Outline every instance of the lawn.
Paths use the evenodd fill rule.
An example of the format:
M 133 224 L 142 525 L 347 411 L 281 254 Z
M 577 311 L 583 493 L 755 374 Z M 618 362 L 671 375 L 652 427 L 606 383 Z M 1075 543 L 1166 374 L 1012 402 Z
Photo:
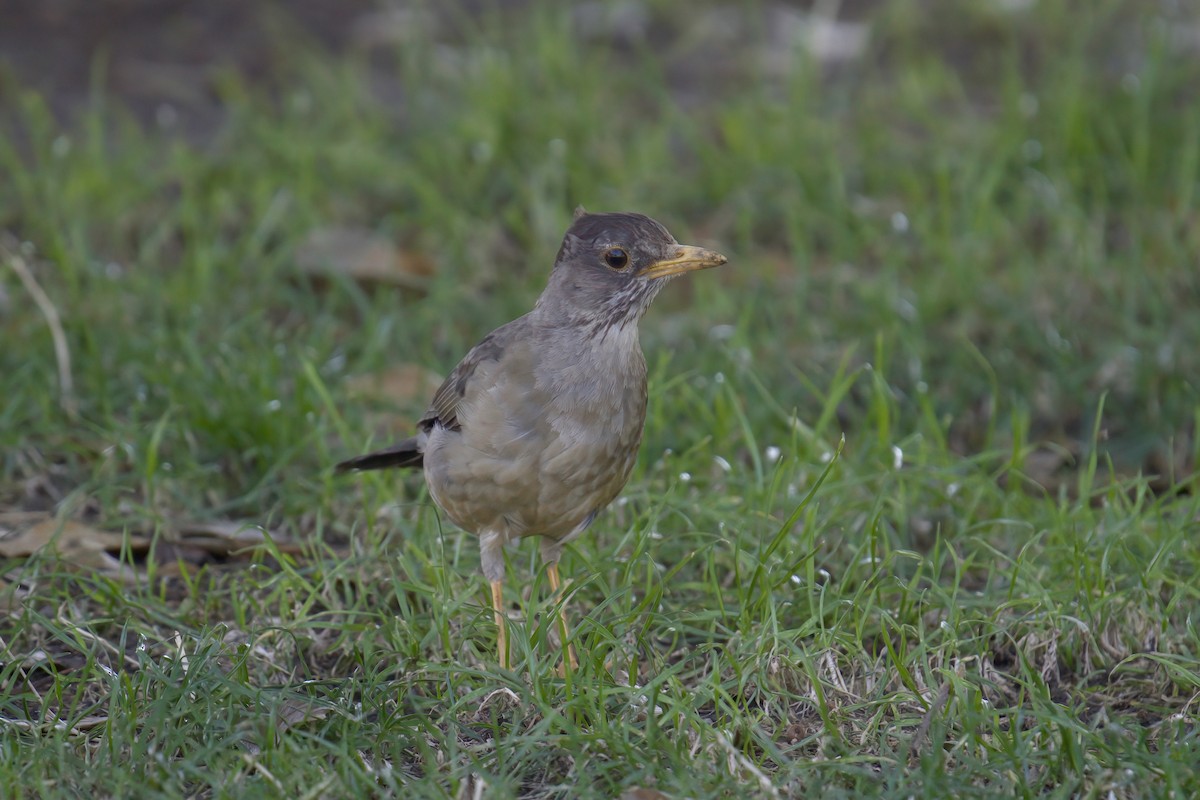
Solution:
M 278 9 L 262 11 L 257 69 L 216 59 L 198 75 L 144 68 L 171 99 L 147 105 L 116 90 L 121 52 L 89 55 L 90 88 L 72 105 L 14 66 L 0 68 L 0 717 L 0 791 L 28 797 L 454 797 L 593 798 L 778 797 L 1190 797 L 1200 794 L 1200 14 L 1191 3 L 938 0 L 792 6 L 653 0 L 644 3 L 415 5 L 362 16 L 335 45 Z M 731 263 L 670 285 L 641 325 L 650 373 L 650 411 L 639 463 L 622 496 L 563 557 L 579 669 L 559 677 L 555 603 L 531 542 L 510 551 L 507 592 L 515 669 L 501 671 L 476 541 L 440 517 L 417 474 L 334 475 L 334 462 L 407 435 L 443 375 L 489 330 L 531 308 L 576 206 L 649 213 L 684 241 L 722 250 Z

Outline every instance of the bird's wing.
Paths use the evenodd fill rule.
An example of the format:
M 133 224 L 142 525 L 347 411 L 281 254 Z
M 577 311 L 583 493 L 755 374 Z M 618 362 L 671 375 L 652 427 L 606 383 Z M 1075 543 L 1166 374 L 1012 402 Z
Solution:
M 418 424 L 419 435 L 387 448 L 341 462 L 336 467 L 337 471 L 361 471 L 397 467 L 422 467 L 426 435 L 436 424 L 453 431 L 461 430 L 459 412 L 464 400 L 476 392 L 487 391 L 492 370 L 504 355 L 510 342 L 519 338 L 521 318 L 495 330 L 469 351 L 437 390 L 429 407 Z
M 427 432 L 436 424 L 450 430 L 461 430 L 459 411 L 464 400 L 472 390 L 472 379 L 490 372 L 489 368 L 502 358 L 519 325 L 525 318 L 520 318 L 495 330 L 469 351 L 437 390 L 428 409 L 418 424 L 421 430 Z

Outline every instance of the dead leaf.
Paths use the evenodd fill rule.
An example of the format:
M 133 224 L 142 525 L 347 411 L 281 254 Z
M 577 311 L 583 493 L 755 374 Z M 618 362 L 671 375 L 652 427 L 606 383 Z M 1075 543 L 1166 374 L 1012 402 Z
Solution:
M 350 27 L 350 35 L 356 46 L 366 49 L 377 47 L 394 47 L 428 39 L 432 36 L 438 25 L 438 16 L 425 9 L 417 8 L 384 7 L 379 11 L 360 13 L 355 16 Z
M 25 558 L 47 549 L 54 550 L 65 563 L 127 582 L 137 581 L 139 575 L 137 570 L 115 557 L 113 553 L 121 553 L 124 548 L 136 553 L 145 553 L 149 547 L 149 538 L 140 534 L 105 531 L 74 520 L 66 520 L 41 515 L 41 520 L 25 527 L 6 530 L 0 527 L 0 539 L 0 558 Z
M 302 547 L 291 541 L 285 535 L 268 531 L 256 524 L 244 521 L 226 520 L 199 521 L 187 520 L 173 522 L 170 527 L 170 538 L 172 543 L 181 547 L 197 549 L 221 558 L 228 558 L 252 548 L 269 540 L 280 551 L 293 554 L 301 552 Z
M 277 731 L 281 733 L 293 727 L 304 724 L 309 721 L 317 721 L 325 719 L 333 710 L 329 707 L 314 703 L 288 699 L 283 701 L 277 710 Z
M 869 26 L 863 23 L 836 20 L 815 16 L 804 26 L 800 28 L 798 40 L 807 51 L 818 61 L 824 63 L 849 61 L 859 58 L 864 54 L 868 40 Z
M 47 514 L 42 511 L 9 511 L 0 513 L 0 540 L 4 540 L 13 534 L 15 529 L 31 525 L 46 518 Z
M 366 415 L 366 424 L 380 436 L 390 437 L 402 431 L 407 431 L 414 427 L 420 414 L 426 409 L 430 400 L 442 383 L 442 377 L 434 371 L 417 364 L 404 363 L 393 366 L 381 372 L 349 377 L 346 382 L 347 393 L 353 398 L 369 404 L 374 410 Z
M 72 732 L 80 732 L 89 731 L 102 726 L 106 725 L 109 719 L 107 715 L 89 715 L 75 722 L 72 726 Z
M 1047 491 L 1055 491 L 1064 482 L 1072 479 L 1069 468 L 1074 461 L 1070 452 L 1063 448 L 1039 447 L 1026 455 L 1022 469 L 1026 477 Z
M 429 258 L 420 254 L 403 251 L 387 238 L 366 229 L 327 227 L 311 231 L 299 245 L 295 257 L 296 265 L 302 272 L 315 277 L 345 276 L 365 284 L 384 284 L 424 290 L 436 268 Z
M 52 544 L 60 554 L 83 552 L 120 551 L 126 544 L 135 551 L 145 551 L 149 545 L 149 538 L 138 534 L 104 531 L 73 520 L 63 520 L 39 514 L 40 520 L 26 527 L 7 531 L 0 527 L 0 557 L 9 558 L 28 557 Z
M 761 63 L 768 73 L 777 76 L 785 76 L 794 73 L 798 52 L 822 65 L 838 65 L 859 59 L 865 54 L 869 39 L 869 27 L 866 23 L 840 20 L 806 11 L 780 6 L 772 10 L 771 32 L 760 54 Z
M 575 36 L 585 40 L 596 40 L 608 43 L 634 44 L 644 41 L 650 29 L 651 20 L 649 11 L 642 2 L 607 3 L 603 2 L 584 2 L 573 4 L 572 12 L 575 26 Z
M 80 549 L 60 552 L 60 557 L 68 564 L 95 574 L 99 574 L 116 579 L 124 583 L 136 583 L 143 575 L 139 570 L 127 563 L 121 561 L 103 550 Z
M 672 800 L 669 796 L 655 789 L 640 787 L 634 787 L 623 792 L 620 796 L 619 800 Z
M 402 363 L 391 367 L 381 372 L 356 376 L 347 379 L 346 387 L 351 398 L 384 402 L 395 405 L 420 404 L 423 408 L 429 401 L 440 386 L 443 379 L 437 372 L 418 364 Z

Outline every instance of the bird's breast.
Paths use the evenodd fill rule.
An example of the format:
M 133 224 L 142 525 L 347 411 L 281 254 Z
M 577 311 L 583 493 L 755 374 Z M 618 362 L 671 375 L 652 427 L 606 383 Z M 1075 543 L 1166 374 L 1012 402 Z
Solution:
M 516 360 L 516 368 L 507 370 L 460 409 L 461 431 L 432 430 L 425 456 L 426 476 L 433 498 L 459 526 L 477 533 L 504 527 L 508 536 L 539 535 L 561 538 L 571 533 L 583 520 L 612 501 L 624 486 L 635 463 L 646 417 L 646 369 L 634 328 L 632 341 L 619 336 L 590 343 L 590 348 L 532 348 Z

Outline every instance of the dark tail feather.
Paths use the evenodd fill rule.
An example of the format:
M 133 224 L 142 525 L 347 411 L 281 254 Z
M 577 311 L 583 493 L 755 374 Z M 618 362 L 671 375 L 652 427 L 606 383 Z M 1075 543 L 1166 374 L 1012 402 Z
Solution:
M 419 468 L 423 466 L 423 453 L 418 448 L 417 438 L 410 438 L 392 447 L 352 458 L 337 464 L 335 468 L 337 472 L 376 470 L 378 469 L 415 467 Z

